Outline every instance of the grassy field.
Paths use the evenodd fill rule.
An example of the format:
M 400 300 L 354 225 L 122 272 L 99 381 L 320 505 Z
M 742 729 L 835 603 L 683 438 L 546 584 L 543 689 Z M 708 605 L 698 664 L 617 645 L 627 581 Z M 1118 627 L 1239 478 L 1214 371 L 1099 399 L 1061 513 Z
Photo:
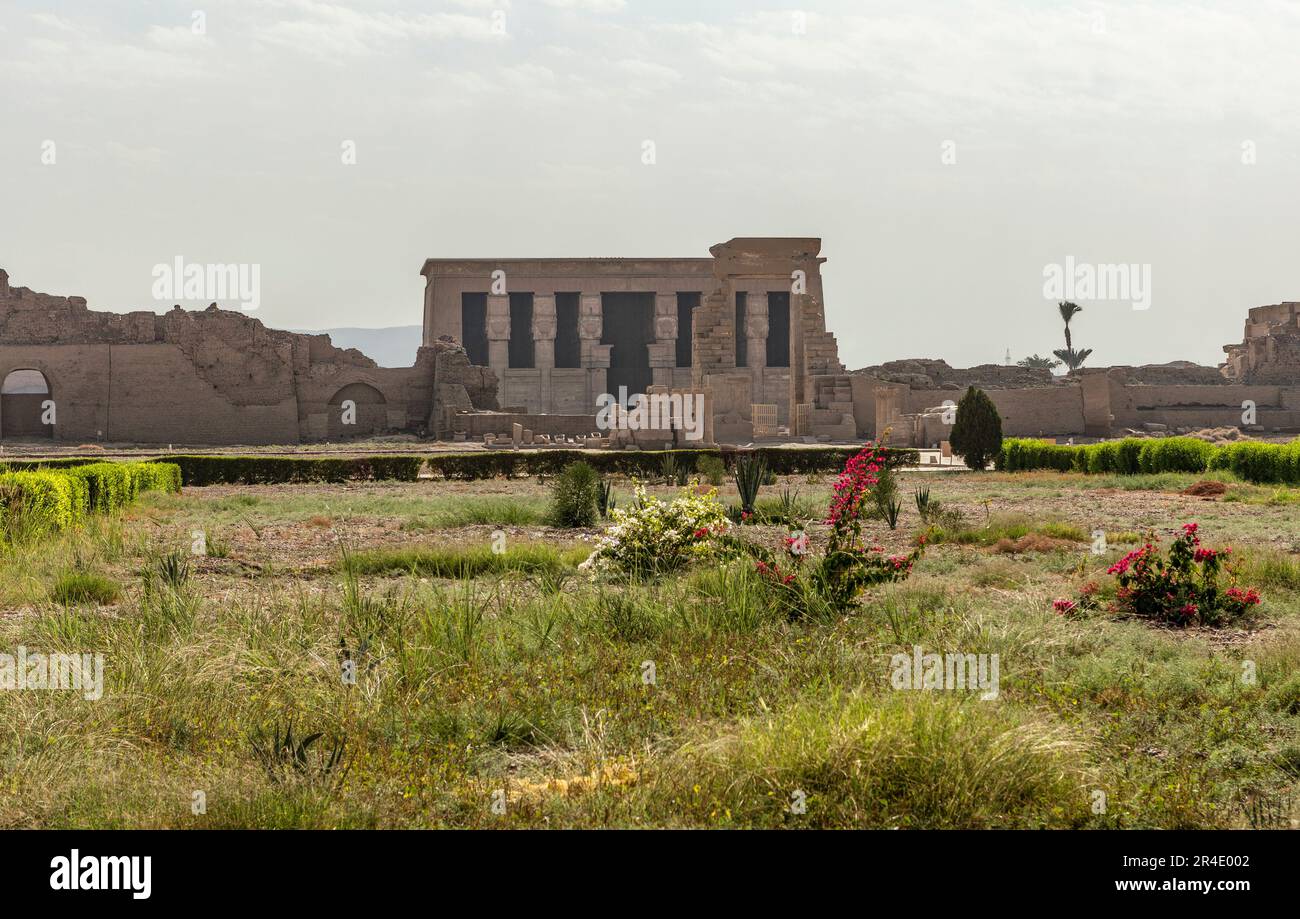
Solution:
M 6 548 L 0 556 L 0 650 L 103 654 L 104 696 L 57 690 L 0 691 L 0 827 L 1226 827 L 1297 826 L 1300 745 L 1300 490 L 1235 483 L 1214 500 L 1178 494 L 1198 477 L 920 472 L 900 476 L 903 514 L 896 530 L 871 520 L 867 540 L 905 552 L 922 528 L 911 494 L 921 485 L 952 514 L 908 581 L 873 589 L 853 615 L 789 621 L 743 561 L 632 584 L 578 571 L 599 531 L 546 527 L 547 487 L 535 481 L 188 488 L 181 495 L 147 494 L 131 510 L 72 533 Z M 1208 545 L 1232 545 L 1242 579 L 1264 595 L 1253 616 L 1226 628 L 1167 629 L 1100 610 L 1066 618 L 1051 603 L 1091 580 L 1107 584 L 1106 568 L 1149 531 L 1165 532 L 1196 520 Z M 999 692 L 895 690 L 893 656 L 917 652 L 999 655 Z M 763 489 L 769 500 L 788 487 L 805 513 L 822 513 L 830 480 L 791 479 Z M 741 527 L 743 538 L 777 546 L 785 528 Z M 1091 551 L 1095 531 L 1108 534 L 1105 553 Z

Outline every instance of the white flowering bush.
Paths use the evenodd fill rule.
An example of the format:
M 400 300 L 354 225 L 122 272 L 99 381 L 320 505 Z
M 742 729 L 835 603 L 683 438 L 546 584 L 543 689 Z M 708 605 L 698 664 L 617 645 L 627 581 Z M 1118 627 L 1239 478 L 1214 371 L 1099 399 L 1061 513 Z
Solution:
M 682 568 L 692 561 L 710 556 L 719 551 L 719 537 L 726 533 L 729 524 L 724 507 L 718 499 L 716 488 L 702 492 L 694 487 L 684 488 L 679 496 L 668 502 L 647 494 L 643 485 L 635 486 L 635 503 L 629 508 L 616 508 L 611 514 L 612 523 L 600 538 L 591 556 L 580 566 L 581 570 L 594 572 L 611 571 L 640 575 L 655 574 Z

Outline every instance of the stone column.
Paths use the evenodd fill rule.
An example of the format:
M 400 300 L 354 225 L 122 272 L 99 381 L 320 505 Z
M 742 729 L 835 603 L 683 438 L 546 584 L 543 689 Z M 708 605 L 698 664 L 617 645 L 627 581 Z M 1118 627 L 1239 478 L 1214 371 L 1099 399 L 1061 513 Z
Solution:
M 652 369 L 652 381 L 654 386 L 665 386 L 671 388 L 674 382 L 673 368 L 676 364 L 676 343 L 678 332 L 677 307 L 677 297 L 675 293 L 657 293 L 655 300 L 654 329 L 655 341 L 647 345 L 649 364 Z
M 551 372 L 555 365 L 555 342 L 557 325 L 555 299 L 554 294 L 535 294 L 533 300 L 532 334 L 534 342 L 534 366 L 538 370 L 540 390 L 536 396 L 541 411 L 548 413 L 554 411 Z
M 584 409 L 584 414 L 589 411 L 593 416 L 597 410 L 596 399 L 607 391 L 607 370 L 610 365 L 610 355 L 611 345 L 602 345 L 600 341 L 603 330 L 603 316 L 601 295 L 584 293 L 580 296 L 579 317 L 580 359 L 581 366 L 587 370 L 587 405 Z
M 767 400 L 763 385 L 766 367 L 766 344 L 770 329 L 770 321 L 767 291 L 751 291 L 747 296 L 746 317 L 745 328 L 737 332 L 747 337 L 747 362 L 751 377 L 751 397 L 754 403 L 766 403 Z
M 505 388 L 504 377 L 509 365 L 510 315 L 508 295 L 488 295 L 487 300 L 486 315 L 489 367 L 496 372 L 498 383 L 498 404 L 505 406 Z
M 790 331 L 789 335 L 790 349 L 789 371 L 790 389 L 790 416 L 792 433 L 794 429 L 794 421 L 799 404 L 812 401 L 805 392 L 806 369 L 806 359 L 803 317 L 808 294 L 804 293 L 792 293 L 790 307 Z

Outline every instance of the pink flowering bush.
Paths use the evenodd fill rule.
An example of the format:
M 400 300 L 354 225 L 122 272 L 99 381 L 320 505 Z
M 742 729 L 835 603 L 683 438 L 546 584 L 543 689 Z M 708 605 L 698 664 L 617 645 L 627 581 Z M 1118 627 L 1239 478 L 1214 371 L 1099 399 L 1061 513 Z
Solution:
M 806 535 L 793 532 L 785 541 L 785 564 L 769 556 L 755 563 L 758 574 L 777 591 L 792 616 L 805 615 L 814 606 L 842 614 L 854 608 L 862 591 L 873 585 L 906 579 L 924 551 L 924 537 L 909 554 L 885 555 L 881 546 L 864 546 L 862 538 L 863 519 L 883 464 L 875 445 L 869 445 L 849 459 L 836 481 L 825 521 L 831 528 L 829 541 L 823 554 L 814 560 L 808 556 Z
M 1107 570 L 1116 577 L 1117 591 L 1111 610 L 1181 626 L 1196 624 L 1213 625 L 1239 618 L 1261 601 L 1257 589 L 1237 587 L 1234 573 L 1227 563 L 1231 548 L 1215 549 L 1202 545 L 1197 523 L 1186 523 L 1176 535 L 1166 555 L 1160 551 L 1158 539 L 1151 536 L 1143 546 L 1128 553 Z M 1073 612 L 1079 604 L 1063 599 L 1055 602 L 1056 610 L 1064 615 Z

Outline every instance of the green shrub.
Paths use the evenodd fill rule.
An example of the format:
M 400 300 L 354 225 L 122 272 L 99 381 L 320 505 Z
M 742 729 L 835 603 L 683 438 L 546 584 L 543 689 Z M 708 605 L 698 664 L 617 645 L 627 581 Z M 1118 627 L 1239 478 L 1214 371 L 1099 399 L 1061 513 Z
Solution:
M 726 530 L 726 512 L 714 493 L 699 494 L 688 488 L 670 502 L 647 494 L 643 486 L 638 486 L 632 507 L 615 509 L 610 515 L 614 522 L 596 544 L 595 550 L 583 565 L 583 570 L 619 572 L 644 577 L 680 569 L 692 561 L 715 557 L 721 547 L 719 536 Z
M 720 487 L 725 480 L 726 472 L 726 467 L 720 456 L 708 454 L 698 457 L 696 469 L 703 480 L 714 487 Z
M 1001 418 L 994 404 L 984 391 L 971 386 L 958 403 L 955 420 L 949 439 L 953 451 L 962 456 L 966 465 L 973 470 L 984 470 L 990 461 L 997 457 L 1002 446 L 1002 435 Z
M 558 527 L 578 528 L 594 526 L 597 522 L 600 485 L 600 478 L 591 465 L 585 462 L 576 462 L 567 467 L 551 482 L 551 503 L 548 514 L 548 524 Z

